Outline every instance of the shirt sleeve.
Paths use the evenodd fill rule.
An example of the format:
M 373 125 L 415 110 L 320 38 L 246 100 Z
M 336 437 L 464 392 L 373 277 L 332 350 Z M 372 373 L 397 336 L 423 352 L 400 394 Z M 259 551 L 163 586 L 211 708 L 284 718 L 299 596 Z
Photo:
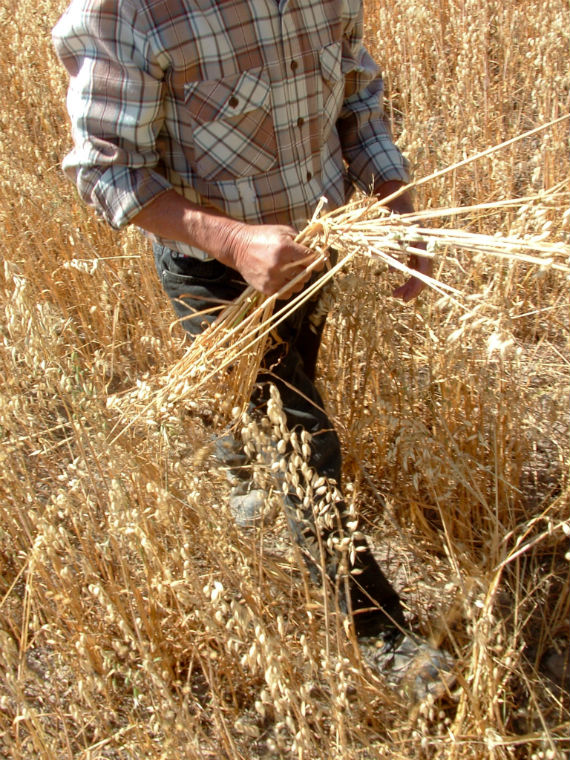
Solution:
M 150 58 L 148 41 L 136 9 L 127 2 L 118 3 L 113 0 L 74 0 L 53 30 L 53 41 L 57 54 L 70 75 L 67 106 L 71 122 L 74 148 L 63 160 L 63 171 L 76 183 L 80 196 L 115 229 L 126 225 L 143 208 L 172 185 L 160 174 L 156 140 L 162 124 L 162 71 Z
M 393 141 L 388 123 L 384 116 L 383 103 L 384 86 L 378 67 L 362 43 L 363 21 L 361 9 L 357 22 L 344 38 L 342 64 L 345 81 L 345 98 L 337 124 L 337 128 L 347 169 L 348 178 L 362 190 L 367 193 L 380 182 L 397 180 L 407 183 L 409 179 L 409 164 Z

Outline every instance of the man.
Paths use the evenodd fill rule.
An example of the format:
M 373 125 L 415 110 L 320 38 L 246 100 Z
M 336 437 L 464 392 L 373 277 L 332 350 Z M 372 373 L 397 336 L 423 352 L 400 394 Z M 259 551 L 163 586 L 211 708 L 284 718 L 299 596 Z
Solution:
M 68 101 L 75 147 L 62 164 L 83 197 L 115 229 L 134 223 L 153 239 L 158 273 L 189 335 L 196 336 L 208 319 L 192 316 L 207 307 L 235 298 L 249 283 L 263 294 L 274 294 L 300 274 L 299 290 L 310 278 L 305 269 L 309 251 L 293 240 L 324 195 L 330 207 L 343 205 L 355 187 L 387 198 L 408 181 L 405 161 L 393 142 L 382 115 L 382 79 L 362 43 L 362 7 L 357 0 L 74 0 L 53 31 L 56 49 L 71 78 Z M 448 668 L 447 658 L 406 631 L 401 602 L 381 571 L 366 543 L 362 540 L 355 574 L 350 576 L 349 593 L 355 631 L 378 665 L 396 683 L 413 674 L 415 696 L 441 691 L 442 671 Z M 341 482 L 341 447 L 313 382 L 323 320 L 320 303 L 310 300 L 279 328 L 282 341 L 264 363 L 280 393 L 289 429 L 305 429 L 312 434 L 310 465 L 320 474 Z M 242 485 L 233 496 L 232 508 L 255 511 L 257 495 Z M 218 456 L 230 466 L 244 461 L 233 440 L 225 438 L 218 447 Z M 423 289 L 422 281 L 413 277 L 393 293 L 408 302 Z M 412 211 L 411 199 L 405 191 L 388 204 L 395 213 Z M 431 274 L 430 259 L 417 257 L 410 264 L 424 274 Z M 253 403 L 260 407 L 268 398 L 263 375 Z M 297 505 L 293 495 L 288 499 L 291 513 Z

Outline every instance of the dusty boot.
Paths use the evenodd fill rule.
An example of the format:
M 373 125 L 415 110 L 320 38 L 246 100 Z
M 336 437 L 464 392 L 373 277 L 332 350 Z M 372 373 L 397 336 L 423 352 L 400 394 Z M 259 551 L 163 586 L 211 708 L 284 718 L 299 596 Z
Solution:
M 434 647 L 424 640 L 414 634 L 407 632 L 400 635 L 393 641 L 387 642 L 379 636 L 363 638 L 359 640 L 361 654 L 366 663 L 384 677 L 389 684 L 416 703 L 421 701 L 431 694 L 435 700 L 448 693 L 455 681 L 453 670 L 455 664 L 451 655 Z
M 215 438 L 213 442 L 213 456 L 219 466 L 223 469 L 230 484 L 235 486 L 244 481 L 248 480 L 250 476 L 249 462 L 241 444 L 231 433 Z
M 245 482 L 234 487 L 230 493 L 229 502 L 230 509 L 234 518 L 236 525 L 241 528 L 252 528 L 264 518 L 269 518 L 273 512 L 273 508 L 269 501 L 267 493 L 261 489 L 252 487 L 249 491 L 251 483 Z

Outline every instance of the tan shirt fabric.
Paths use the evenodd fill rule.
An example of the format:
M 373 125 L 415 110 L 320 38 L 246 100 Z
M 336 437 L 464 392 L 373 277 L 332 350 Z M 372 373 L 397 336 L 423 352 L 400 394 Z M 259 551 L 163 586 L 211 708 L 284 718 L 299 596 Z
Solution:
M 362 8 L 359 0 L 218 0 L 74 0 L 53 30 L 55 49 L 70 75 L 68 102 L 75 148 L 64 158 L 64 170 L 77 184 L 80 195 L 114 227 L 122 227 L 159 194 L 172 187 L 192 201 L 220 209 L 236 219 L 254 223 L 286 223 L 302 229 L 323 195 L 331 208 L 343 204 L 353 183 L 368 192 L 375 180 L 407 180 L 406 162 L 392 141 L 382 113 L 383 85 L 376 66 L 362 44 Z M 160 241 L 191 255 L 203 256 L 202 252 L 168 241 Z

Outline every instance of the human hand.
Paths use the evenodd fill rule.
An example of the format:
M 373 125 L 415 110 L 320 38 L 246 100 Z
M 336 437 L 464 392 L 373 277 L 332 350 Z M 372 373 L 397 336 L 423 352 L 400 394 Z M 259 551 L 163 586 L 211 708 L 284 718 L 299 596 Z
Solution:
M 401 299 L 405 302 L 409 302 L 418 296 L 426 286 L 426 283 L 416 277 L 412 276 L 402 285 L 393 290 L 392 295 L 397 298 Z M 413 254 L 409 256 L 408 267 L 417 271 L 421 274 L 429 277 L 433 277 L 433 258 L 422 256 L 419 254 Z M 415 243 L 414 248 L 426 248 L 424 243 Z
M 298 277 L 298 281 L 279 294 L 285 298 L 301 290 L 313 272 L 324 267 L 324 259 L 302 245 L 295 243 L 296 232 L 294 228 L 284 225 L 251 225 L 230 218 L 215 209 L 207 209 L 190 202 L 173 189 L 159 195 L 132 219 L 135 224 L 157 236 L 182 242 L 200 249 L 227 266 L 239 271 L 247 282 L 264 295 L 274 295 Z
M 414 212 L 414 208 L 409 190 L 404 190 L 404 184 L 399 181 L 378 182 L 374 193 L 381 199 L 387 199 L 386 205 L 394 214 L 410 214 Z M 392 296 L 401 299 L 405 302 L 409 302 L 418 296 L 426 288 L 426 283 L 416 277 L 411 277 L 404 284 L 393 290 Z M 417 271 L 421 274 L 429 277 L 433 277 L 433 259 L 416 254 L 411 254 L 408 261 L 408 267 Z M 415 242 L 414 249 L 426 249 L 426 245 L 421 242 Z
M 294 229 L 285 225 L 254 225 L 239 223 L 230 227 L 224 247 L 228 258 L 228 264 L 241 273 L 245 280 L 257 290 L 266 295 L 274 295 L 297 277 L 300 278 L 280 295 L 283 299 L 302 290 L 315 268 L 307 271 L 307 265 L 315 259 L 315 254 L 309 249 L 295 242 L 296 233 Z

